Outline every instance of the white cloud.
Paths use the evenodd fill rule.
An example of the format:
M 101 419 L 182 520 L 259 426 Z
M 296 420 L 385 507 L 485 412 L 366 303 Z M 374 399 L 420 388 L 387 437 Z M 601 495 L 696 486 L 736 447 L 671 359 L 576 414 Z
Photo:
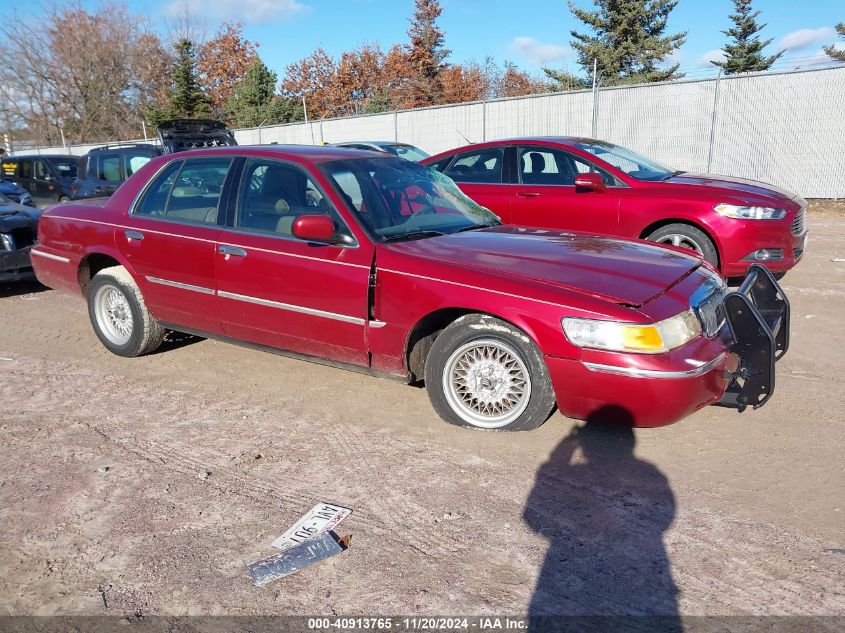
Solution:
M 777 44 L 777 49 L 796 50 L 800 50 L 831 39 L 837 35 L 833 27 L 823 27 L 816 29 L 802 29 L 791 32 L 782 37 Z
M 786 58 L 781 65 L 782 68 L 809 68 L 828 67 L 837 64 L 837 61 L 827 55 L 825 51 L 820 48 L 811 56 L 806 56 L 794 58 Z M 845 51 L 845 44 L 837 44 L 833 45 L 835 49 Z
M 532 37 L 520 36 L 514 38 L 510 45 L 511 50 L 525 58 L 532 64 L 537 66 L 541 66 L 550 62 L 560 60 L 570 56 L 573 52 L 568 47 L 552 44 L 543 43 Z
M 724 52 L 720 49 L 713 49 L 702 54 L 698 59 L 696 65 L 701 68 L 712 68 L 713 66 L 712 62 L 717 61 L 722 61 L 725 57 Z
M 684 56 L 682 52 L 678 50 L 674 50 L 662 61 L 660 65 L 665 68 L 671 67 L 676 64 L 680 64 L 684 61 Z
M 307 5 L 301 3 L 296 0 L 174 0 L 165 7 L 165 13 L 171 16 L 181 16 L 187 13 L 220 20 L 235 20 L 247 24 L 261 22 L 276 22 L 290 19 L 307 9 Z

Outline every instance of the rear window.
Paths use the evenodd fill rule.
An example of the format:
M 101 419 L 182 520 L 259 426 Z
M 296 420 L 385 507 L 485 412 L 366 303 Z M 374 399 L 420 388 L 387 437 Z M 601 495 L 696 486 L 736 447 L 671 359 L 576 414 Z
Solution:
M 70 158 L 62 158 L 58 159 L 48 159 L 48 161 L 59 178 L 63 178 L 72 179 L 77 177 L 77 160 Z

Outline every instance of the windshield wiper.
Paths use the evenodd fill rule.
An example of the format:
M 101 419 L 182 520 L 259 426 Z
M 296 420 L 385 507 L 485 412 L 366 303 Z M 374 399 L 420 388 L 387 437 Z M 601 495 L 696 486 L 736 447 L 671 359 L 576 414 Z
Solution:
M 681 170 L 677 170 L 673 172 L 662 178 L 661 181 L 665 181 L 680 174 L 685 173 Z
M 434 230 L 420 230 L 394 235 L 383 237 L 384 242 L 404 241 L 407 240 L 422 239 L 430 237 L 435 237 L 445 235 L 443 232 Z
M 488 228 L 499 225 L 495 224 L 484 224 L 478 223 L 480 224 L 474 224 L 458 229 L 451 233 L 456 233 L 480 229 Z

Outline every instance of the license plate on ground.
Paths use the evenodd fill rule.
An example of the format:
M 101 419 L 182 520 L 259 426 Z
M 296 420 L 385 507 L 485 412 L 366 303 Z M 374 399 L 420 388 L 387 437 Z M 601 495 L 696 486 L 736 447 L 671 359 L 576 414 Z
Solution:
M 318 503 L 283 534 L 273 542 L 272 546 L 282 550 L 288 549 L 320 534 L 333 529 L 353 511 L 350 509 L 328 503 Z

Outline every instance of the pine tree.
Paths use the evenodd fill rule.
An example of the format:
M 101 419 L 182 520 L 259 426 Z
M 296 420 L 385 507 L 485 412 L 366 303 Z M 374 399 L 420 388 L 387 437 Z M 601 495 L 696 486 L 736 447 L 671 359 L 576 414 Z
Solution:
M 602 85 L 655 82 L 679 78 L 683 76 L 677 73 L 678 64 L 662 67 L 662 63 L 685 42 L 686 32 L 665 35 L 669 16 L 679 0 L 596 0 L 596 9 L 592 11 L 578 8 L 569 0 L 569 8 L 574 16 L 593 30 L 593 34 L 584 34 L 571 30 L 572 45 L 577 55 L 577 62 L 583 69 L 587 78 L 581 80 L 570 73 L 547 69 L 543 69 L 546 75 L 564 89 L 584 87 L 591 83 L 594 60 L 597 61 L 598 79 Z
M 838 48 L 834 45 L 824 47 L 824 52 L 831 58 L 837 61 L 845 62 L 845 49 Z M 845 23 L 839 23 L 834 27 L 840 37 L 845 38 Z
M 196 57 L 192 42 L 187 39 L 181 39 L 176 45 L 177 58 L 173 75 L 173 89 L 170 100 L 170 114 L 175 117 L 196 118 L 208 115 L 210 101 L 202 90 L 197 76 Z
M 441 74 L 446 65 L 445 60 L 451 52 L 445 48 L 445 33 L 435 22 L 442 12 L 439 0 L 415 0 L 415 10 L 411 19 L 411 28 L 407 31 L 411 41 L 407 53 L 407 63 L 409 64 L 412 78 L 411 101 L 413 108 L 441 102 L 443 90 Z
M 751 0 L 734 0 L 736 12 L 730 16 L 735 26 L 722 32 L 733 40 L 723 47 L 725 55 L 724 61 L 712 61 L 714 65 L 721 67 L 726 74 L 733 74 L 747 72 L 758 72 L 767 70 L 785 51 L 781 51 L 771 56 L 766 56 L 762 54 L 763 49 L 771 43 L 773 39 L 761 40 L 756 34 L 765 29 L 766 24 L 758 24 L 756 18 L 760 15 L 760 11 L 752 11 Z
M 228 106 L 238 126 L 243 127 L 255 127 L 261 125 L 270 125 L 301 120 L 303 116 L 302 108 L 296 101 L 283 98 L 275 93 L 277 75 L 266 66 L 257 55 L 248 67 L 242 80 L 236 85 Z

